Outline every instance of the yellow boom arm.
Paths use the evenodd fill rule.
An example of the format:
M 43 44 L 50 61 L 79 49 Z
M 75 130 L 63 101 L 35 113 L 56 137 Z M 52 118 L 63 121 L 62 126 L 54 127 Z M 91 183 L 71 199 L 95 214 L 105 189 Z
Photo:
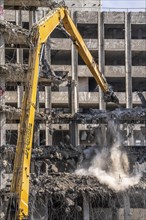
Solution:
M 51 11 L 42 19 L 36 24 L 32 27 L 31 36 L 31 41 L 32 45 L 30 49 L 29 62 L 27 78 L 27 82 L 25 90 L 25 93 L 22 105 L 22 113 L 20 123 L 20 128 L 18 137 L 16 153 L 15 157 L 14 166 L 13 176 L 11 188 L 12 196 L 10 200 L 6 220 L 20 219 L 18 220 L 26 219 L 28 216 L 28 210 L 29 188 L 30 166 L 31 157 L 32 143 L 34 123 L 35 112 L 36 106 L 36 98 L 38 81 L 40 56 L 42 44 L 46 42 L 51 33 L 56 27 L 58 24 L 62 23 L 65 29 L 71 37 L 80 55 L 90 70 L 103 92 L 111 98 L 115 98 L 114 94 L 110 89 L 103 75 L 99 72 L 98 67 L 89 51 L 86 46 L 82 38 L 68 13 L 68 10 L 64 7 L 60 7 Z

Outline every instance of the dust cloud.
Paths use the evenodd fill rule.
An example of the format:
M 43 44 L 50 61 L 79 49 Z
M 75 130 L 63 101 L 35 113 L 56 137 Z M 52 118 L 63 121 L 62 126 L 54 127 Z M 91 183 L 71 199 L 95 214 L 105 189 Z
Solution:
M 139 172 L 135 173 L 135 172 L 130 173 L 128 157 L 126 152 L 125 152 L 121 146 L 122 138 L 118 130 L 117 131 L 117 126 L 111 122 L 110 123 L 111 132 L 110 134 L 112 135 L 114 142 L 113 140 L 112 146 L 108 147 L 103 146 L 102 150 L 95 155 L 90 164 L 89 168 L 79 168 L 74 172 L 78 175 L 91 175 L 96 177 L 101 184 L 106 184 L 108 187 L 113 189 L 117 191 L 121 191 L 126 189 L 131 186 L 133 186 L 139 182 L 142 175 L 143 174 Z

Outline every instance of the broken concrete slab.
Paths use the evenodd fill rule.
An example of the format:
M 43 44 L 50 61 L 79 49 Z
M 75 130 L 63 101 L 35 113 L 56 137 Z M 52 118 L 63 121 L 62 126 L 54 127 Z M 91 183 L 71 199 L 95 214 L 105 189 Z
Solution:
M 25 29 L 24 29 L 17 25 L 13 25 L 13 24 L 4 20 L 1 20 L 0 23 L 0 31 L 3 35 L 5 40 L 5 44 L 16 44 L 17 41 L 17 45 L 20 44 L 20 45 L 24 45 L 28 46 L 29 42 L 28 44 L 29 31 Z
M 8 64 L 2 65 L 0 67 L 0 75 L 4 75 L 5 76 L 5 80 L 9 82 L 24 82 L 24 84 L 27 80 L 28 65 L 24 64 L 20 64 L 16 63 L 17 64 L 9 63 Z M 65 72 L 54 73 L 54 75 L 49 74 L 51 72 L 49 72 L 48 71 L 48 75 L 45 77 L 44 78 L 42 74 L 39 78 L 39 82 L 42 84 L 40 85 L 48 85 L 57 86 L 62 83 L 62 82 L 67 81 L 68 76 L 67 72 L 63 71 Z
M 145 122 L 146 120 L 146 108 L 139 107 L 135 107 L 130 109 L 118 108 L 112 111 L 101 110 L 95 109 L 88 109 L 90 110 L 86 113 L 83 113 L 79 112 L 73 115 L 70 114 L 54 113 L 55 116 L 53 120 L 60 123 L 68 123 L 72 121 L 76 121 L 76 123 L 81 124 L 89 124 L 87 123 L 94 124 L 103 123 L 107 124 L 109 120 L 114 120 L 119 122 L 120 123 L 136 123 Z
M 8 64 L 2 65 L 0 67 L 0 75 L 4 75 L 5 76 L 5 80 L 9 82 L 25 82 L 26 80 L 27 69 L 27 65 L 18 64 L 14 64 L 10 63 L 12 64 Z

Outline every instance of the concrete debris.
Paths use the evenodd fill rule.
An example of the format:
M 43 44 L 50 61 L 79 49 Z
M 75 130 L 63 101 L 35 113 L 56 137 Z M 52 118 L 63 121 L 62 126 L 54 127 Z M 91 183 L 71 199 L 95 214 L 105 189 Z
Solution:
M 86 167 L 90 166 L 90 163 L 96 154 L 99 154 L 99 149 L 95 146 L 91 147 L 91 146 L 87 148 L 88 147 L 78 146 L 79 147 L 74 149 L 73 147 L 69 145 L 62 144 L 59 146 L 45 146 L 35 147 L 32 151 L 32 173 L 35 173 L 36 176 L 43 175 L 44 173 L 61 172 L 73 173 L 77 168 L 78 167 L 86 166 Z M 3 167 L 7 173 L 11 173 L 12 171 L 12 167 L 14 159 L 15 152 L 16 146 L 11 145 L 5 145 L 7 146 L 2 146 L 0 149 L 0 156 L 1 154 L 0 160 L 3 165 Z M 144 156 L 146 153 L 146 147 L 133 146 L 129 147 L 125 146 L 124 149 L 128 154 L 128 159 L 129 157 L 132 168 L 134 166 L 136 162 L 140 164 L 144 163 L 146 160 Z M 104 164 L 106 165 L 108 161 Z
M 64 71 L 65 72 L 60 72 L 56 74 L 55 72 L 50 69 L 52 71 L 48 71 L 47 74 L 43 74 L 45 73 L 43 72 L 40 73 L 39 82 L 41 83 L 41 87 L 42 85 L 45 86 L 49 86 L 47 85 L 51 86 L 52 90 L 55 91 L 56 91 L 56 89 L 58 90 L 59 85 L 64 82 L 67 81 L 68 77 L 68 73 Z
M 145 200 L 140 199 L 145 191 L 145 187 L 143 184 L 146 180 L 144 176 L 143 179 L 136 187 L 130 188 L 125 192 L 116 192 L 110 189 L 105 185 L 100 184 L 96 178 L 91 176 L 79 176 L 74 174 L 64 173 L 52 173 L 48 175 L 41 175 L 38 177 L 31 175 L 30 193 L 29 214 L 29 219 L 34 220 L 44 219 L 57 220 L 70 219 L 68 220 L 74 219 L 78 220 L 82 219 L 82 215 L 83 199 L 85 195 L 88 197 L 89 204 L 90 206 L 90 210 L 95 212 L 95 209 L 100 209 L 103 213 L 106 209 L 110 208 L 111 211 L 116 208 L 116 209 L 123 208 L 124 204 L 123 194 L 125 193 L 129 196 L 130 200 L 130 204 L 131 208 L 145 208 Z M 8 201 L 3 201 L 3 208 L 1 205 L 1 213 L 3 213 L 3 217 L 6 210 L 5 208 Z M 5 194 L 5 190 L 0 190 L 0 199 Z
M 5 170 L 6 173 L 9 174 L 7 173 L 12 173 L 14 159 L 15 153 L 15 146 L 1 146 L 0 151 L 0 156 L 1 170 Z
M 27 65 L 15 64 L 10 63 L 12 64 L 8 64 L 2 65 L 0 67 L 0 74 L 1 74 L 5 76 L 6 81 L 11 82 L 25 82 L 26 80 L 27 69 Z
M 44 208 L 47 215 L 47 219 L 66 219 L 64 218 L 71 219 L 70 215 L 74 216 L 73 220 L 74 219 L 82 219 L 74 217 L 78 215 L 82 214 L 83 201 L 83 197 L 86 195 L 90 204 L 91 210 L 93 206 L 94 207 L 100 207 L 102 211 L 106 208 L 122 208 L 124 204 L 123 197 L 123 192 L 118 193 L 110 189 L 105 185 L 100 184 L 96 178 L 91 176 L 78 176 L 74 174 L 62 173 L 53 173 L 49 175 L 43 175 L 38 178 L 36 184 L 36 180 L 32 178 L 31 182 L 30 209 L 30 218 L 35 220 L 36 213 L 38 209 L 38 204 L 42 204 L 42 201 L 46 201 L 45 204 L 48 204 Z M 141 200 L 143 194 L 145 189 L 140 182 L 139 186 L 138 184 L 135 188 L 129 188 L 129 190 L 125 192 L 129 196 L 131 203 L 131 208 L 141 208 L 145 206 L 145 202 Z M 44 216 L 44 212 L 39 211 L 39 214 L 41 217 Z M 55 214 L 58 214 L 59 209 L 59 217 Z M 136 195 L 134 194 L 136 189 Z
M 83 156 L 83 152 L 80 148 L 74 149 L 73 148 L 73 147 L 69 145 L 61 144 L 61 146 L 46 146 L 33 149 L 32 156 L 32 161 L 37 165 L 39 161 L 41 164 L 41 160 L 42 162 L 41 167 L 43 163 L 47 164 L 47 169 L 49 173 L 54 171 L 55 172 L 59 171 L 60 172 L 70 172 L 70 173 L 74 172 L 77 167 L 78 163 L 80 163 L 82 160 Z M 40 172 L 43 173 L 43 170 Z
M 27 78 L 26 79 L 28 69 L 28 65 L 23 64 L 16 64 L 8 63 L 10 64 L 1 65 L 0 68 L 0 75 L 4 75 L 5 76 L 5 80 L 9 82 L 21 82 L 25 83 Z M 40 73 L 39 82 L 44 86 L 49 84 L 50 86 L 50 83 L 52 87 L 54 86 L 58 86 L 60 84 L 65 81 L 67 81 L 68 77 L 67 72 L 58 72 L 56 75 L 55 71 L 53 76 L 51 73 L 51 67 L 49 72 L 48 70 L 47 78 L 46 75 L 44 79 L 43 75 L 44 77 L 43 73 Z
M 64 173 L 53 173 L 49 175 L 43 175 L 39 176 L 38 181 L 40 183 L 36 185 L 32 182 L 35 181 L 35 177 L 33 181 L 33 176 L 31 180 L 32 186 L 31 184 L 32 193 L 33 191 L 33 190 L 38 192 L 40 195 L 45 192 L 49 194 L 56 193 L 62 194 L 65 195 L 69 194 L 68 195 L 67 197 L 72 198 L 76 198 L 78 193 L 79 193 L 81 196 L 83 192 L 89 192 L 87 193 L 94 196 L 97 192 L 97 194 L 103 194 L 111 196 L 114 191 L 113 191 L 110 189 L 105 185 L 101 185 L 96 178 L 89 176 L 90 177 L 85 176 L 81 176 L 83 177 L 74 174 Z M 43 188 L 43 192 L 42 190 Z
M 20 117 L 21 111 L 20 109 L 7 105 L 3 104 L 0 104 L 0 112 L 5 112 L 7 116 L 7 117 L 10 121 L 13 117 L 14 119 L 14 115 Z
M 86 194 L 87 195 L 92 206 L 94 206 L 94 202 L 98 197 L 98 207 L 105 208 L 111 208 L 114 199 L 115 207 L 123 207 L 123 192 L 117 192 L 109 187 L 105 184 L 101 184 L 96 177 L 90 176 L 82 176 L 74 174 L 74 171 L 79 164 L 83 158 L 79 162 L 79 158 L 83 156 L 83 150 L 80 148 L 75 148 L 69 145 L 64 145 L 61 143 L 59 147 L 55 146 L 47 146 L 34 148 L 32 154 L 32 162 L 30 194 L 30 220 L 45 219 L 56 219 L 58 220 L 67 218 L 70 219 L 70 215 L 74 216 L 78 215 L 80 220 L 82 215 L 83 199 L 83 195 Z M 139 183 L 135 186 L 129 187 L 127 192 L 132 200 L 135 195 L 135 189 L 136 191 L 136 200 L 131 204 L 136 208 L 140 207 L 140 208 L 144 207 L 144 202 L 140 199 L 146 187 L 146 178 L 144 174 Z M 11 173 L 12 171 L 12 166 L 14 158 L 15 146 L 3 146 L 0 150 L 1 157 L 1 161 L 6 172 L 10 173 L 6 168 L 9 163 L 11 166 Z M 8 187 L 10 184 L 10 180 L 8 180 L 6 188 L 0 191 L 0 198 L 3 200 L 5 197 L 9 198 L 9 193 Z M 5 214 L 5 208 L 8 200 L 2 201 L 3 207 L 1 207 L 1 213 Z M 38 206 L 40 208 L 38 214 Z M 78 219 L 74 217 L 73 219 Z M 130 147 L 129 152 L 130 154 Z
M 62 173 L 53 173 L 50 175 L 43 175 L 38 178 L 37 185 L 35 180 L 36 179 L 32 177 L 31 181 L 30 210 L 30 218 L 34 220 L 36 215 L 38 204 L 45 200 L 47 205 L 45 213 L 49 213 L 46 219 L 70 219 L 71 212 L 73 219 L 77 219 L 74 214 L 82 215 L 82 207 L 83 193 L 87 193 L 91 197 L 95 198 L 97 194 L 99 199 L 99 200 L 106 196 L 106 198 L 112 198 L 112 191 L 103 186 L 99 185 L 97 179 L 93 177 L 80 177 L 74 174 Z M 40 220 L 44 214 L 39 211 Z M 33 204 L 32 201 L 36 201 Z M 80 217 L 79 219 L 81 219 L 81 215 Z
M 121 122 L 133 123 L 134 122 L 146 121 L 146 109 L 141 107 L 134 107 L 136 108 L 128 109 L 124 109 L 118 108 L 115 110 L 114 111 L 110 111 L 90 109 L 89 112 L 84 114 L 80 113 L 76 113 L 73 119 L 79 121 L 77 120 L 82 121 L 82 123 L 88 122 L 91 121 L 95 123 L 101 122 L 108 123 L 109 120 L 115 120 Z
M 112 189 L 108 188 L 108 186 L 100 183 L 97 179 L 96 177 L 90 176 L 82 176 L 74 174 L 66 173 L 61 173 L 57 172 L 59 173 L 54 173 L 41 175 L 37 178 L 37 182 L 35 182 L 36 178 L 37 177 L 32 175 L 31 182 L 32 195 L 33 194 L 34 194 L 33 190 L 41 195 L 42 194 L 46 192 L 50 194 L 56 193 L 64 195 L 64 196 L 68 194 L 69 199 L 70 198 L 69 193 L 73 193 L 72 199 L 77 197 L 78 194 L 82 195 L 83 192 L 88 192 L 88 194 L 94 197 L 97 193 L 97 195 L 102 195 L 113 196 L 114 193 L 118 194 L 117 192 Z M 134 189 L 144 190 L 146 187 L 146 183 L 145 185 L 146 179 L 146 175 L 143 175 L 140 182 L 136 185 L 131 187 L 130 186 L 127 192 L 132 193 Z M 121 193 L 120 191 L 119 194 Z
M 44 173 L 57 172 L 74 172 L 77 167 L 78 163 L 82 161 L 83 157 L 83 151 L 80 149 L 75 149 L 72 147 L 66 145 L 62 145 L 60 146 L 46 146 L 34 148 L 32 152 L 32 161 L 34 169 L 35 170 L 31 172 L 35 172 L 37 176 Z M 12 173 L 12 167 L 14 159 L 15 152 L 16 146 L 12 146 L 6 145 L 7 146 L 3 146 L 0 148 L 0 152 L 1 156 L 0 159 L 4 165 L 6 161 L 6 163 L 11 169 L 8 173 Z
M 54 165 L 51 165 L 50 168 L 51 172 L 57 173 L 58 172 L 58 168 Z
M 134 123 L 142 123 L 146 121 L 146 108 L 138 107 L 134 107 L 136 108 L 128 109 L 124 109 L 118 108 L 115 110 L 111 111 L 90 109 L 87 113 L 79 113 L 81 112 L 76 113 L 73 115 L 69 113 L 64 113 L 60 112 L 60 114 L 56 109 L 53 111 L 52 120 L 53 123 L 72 123 L 72 121 L 74 121 L 79 124 L 102 124 L 108 124 L 109 120 L 113 120 L 118 122 L 122 124 L 125 123 L 129 124 Z
M 0 23 L 0 31 L 3 35 L 5 39 L 5 43 L 8 44 L 16 44 L 17 41 L 17 44 L 24 45 L 28 45 L 28 41 L 29 31 L 25 29 L 24 29 L 17 25 L 13 25 L 13 24 L 4 20 L 1 20 Z
M 15 117 L 18 117 L 16 116 L 20 117 L 21 113 L 21 109 L 15 107 L 9 106 L 11 105 L 0 104 L 0 112 L 5 112 L 7 116 L 7 119 L 11 120 L 12 119 Z M 36 111 L 35 113 L 37 121 L 38 120 L 42 120 L 46 121 L 51 122 L 51 116 L 43 112 L 40 112 Z
M 47 60 L 48 59 L 43 58 L 40 66 L 40 78 L 50 79 L 51 83 L 51 86 L 56 85 L 58 85 L 63 82 L 67 80 L 68 78 L 68 72 L 62 71 L 64 72 L 57 72 L 57 74 L 52 70 L 51 66 Z

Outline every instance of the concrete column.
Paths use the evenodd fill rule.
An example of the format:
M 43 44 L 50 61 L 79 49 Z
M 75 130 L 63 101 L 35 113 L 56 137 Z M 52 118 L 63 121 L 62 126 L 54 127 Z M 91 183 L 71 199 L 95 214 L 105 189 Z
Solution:
M 72 95 L 71 84 L 71 79 L 69 79 L 68 82 L 68 102 L 69 112 L 72 112 L 72 105 L 71 101 L 72 97 L 71 99 Z
M 112 204 L 112 220 L 119 220 L 118 217 L 118 210 L 116 206 L 116 202 L 115 199 L 113 199 Z
M 38 146 L 36 147 L 40 146 L 40 122 L 39 121 L 35 121 L 34 130 L 34 146 Z
M 6 119 L 5 113 L 1 112 L 3 113 L 0 113 L 0 146 L 5 145 L 6 143 L 6 133 L 5 129 Z M 6 104 L 5 103 L 5 91 L 4 93 L 5 89 L 5 80 L 4 76 L 1 75 L 0 78 L 0 105 Z
M 38 113 L 39 111 L 39 89 L 37 90 L 36 103 L 36 109 Z
M 32 27 L 32 25 L 38 21 L 38 14 L 36 10 L 32 10 L 34 11 L 29 11 L 29 31 Z
M 51 107 L 52 109 L 51 102 L 51 86 L 45 86 L 45 108 L 48 109 L 48 110 L 51 114 Z
M 34 145 L 36 146 L 40 146 L 40 121 L 36 120 L 35 119 L 34 132 Z M 38 113 L 39 111 L 39 91 L 37 91 L 36 102 L 36 109 Z
M 126 76 L 126 108 L 132 108 L 132 76 L 131 69 L 132 65 L 131 56 L 131 13 L 129 12 L 125 12 L 125 60 Z
M 45 86 L 45 108 L 49 113 L 50 115 L 52 111 L 52 97 L 51 84 L 47 86 Z M 50 134 L 50 129 L 52 129 L 52 126 L 50 124 L 46 123 L 46 145 L 52 145 L 52 134 Z M 46 43 L 45 50 L 45 57 L 50 64 L 51 62 L 51 50 L 50 43 L 50 39 L 49 37 Z
M 101 8 L 99 5 L 98 12 L 98 63 L 100 72 L 104 74 L 105 57 L 104 48 L 104 17 L 102 11 L 101 13 Z M 99 109 L 101 110 L 105 110 L 106 108 L 106 103 L 104 101 L 104 96 L 103 92 L 99 86 Z M 103 146 L 105 146 L 106 140 L 106 128 L 104 124 L 101 125 L 102 134 L 104 135 L 105 139 L 105 143 L 103 143 Z
M 100 8 L 99 6 L 98 15 L 98 46 L 99 44 L 98 49 L 98 60 L 99 68 L 100 72 L 104 74 L 105 55 L 104 54 L 104 19 L 103 14 L 100 9 Z M 104 110 L 106 109 L 106 105 L 103 98 L 103 93 L 101 89 L 99 87 L 99 108 L 100 110 Z
M 72 70 L 71 83 L 71 96 L 70 94 L 71 102 L 71 112 L 73 115 L 77 112 L 78 112 L 79 105 L 78 100 L 78 71 L 77 67 L 78 63 L 78 54 L 74 45 L 72 43 L 71 58 L 71 65 Z M 74 147 L 75 146 L 79 145 L 79 131 L 78 124 L 77 124 L 74 122 L 71 123 L 69 127 L 70 131 L 70 137 L 71 143 Z M 72 17 L 74 21 L 75 25 L 76 23 L 76 12 L 72 12 Z
M 124 220 L 130 220 L 131 219 L 130 216 L 131 216 L 130 211 L 130 201 L 129 196 L 127 192 L 126 191 L 123 195 L 124 205 Z
M 20 10 L 16 10 L 15 13 L 15 17 L 16 25 L 22 26 L 22 11 Z M 23 64 L 23 49 L 21 48 L 17 48 L 17 63 L 19 63 Z
M 45 86 L 45 108 L 49 113 L 50 115 L 51 113 L 52 106 L 51 97 L 52 97 L 51 94 L 51 86 Z M 50 125 L 46 123 L 46 145 L 52 145 L 52 135 L 50 133 L 50 129 L 51 129 Z
M 125 61 L 126 79 L 126 108 L 132 108 L 132 73 L 131 71 L 132 67 L 131 50 L 131 13 L 129 12 L 125 12 Z M 131 126 L 127 126 L 127 134 L 131 134 L 130 135 L 127 140 L 128 145 L 133 145 L 134 140 L 133 135 L 133 129 L 132 131 Z
M 17 88 L 17 108 L 21 108 L 23 97 L 23 86 L 22 85 L 18 85 Z
M 4 39 L 2 34 L 0 32 L 0 56 L 1 54 L 0 59 L 0 65 L 4 65 L 5 61 L 4 57 L 5 59 L 5 52 Z M 4 20 L 4 0 L 1 0 L 0 3 L 0 20 Z
M 127 127 L 127 142 L 128 146 L 130 146 L 134 145 L 134 128 L 132 124 L 128 124 Z
M 0 146 L 3 145 L 7 144 L 6 143 L 5 125 L 6 121 L 5 113 L 0 113 Z M 5 63 L 5 44 L 3 35 L 0 32 L 0 65 L 4 65 Z M 2 75 L 0 75 L 0 105 L 5 104 L 5 93 L 4 95 L 5 87 L 5 77 Z M 4 1 L 2 0 L 0 2 L 0 20 L 4 20 Z
M 89 220 L 90 218 L 89 206 L 89 202 L 88 198 L 84 193 L 83 195 L 83 220 Z
M 29 11 L 29 29 L 31 29 L 32 25 L 38 21 L 37 11 L 35 10 L 31 11 Z
M 146 145 L 146 126 L 144 127 L 145 126 L 141 126 L 141 132 L 143 136 L 143 143 L 142 143 L 145 147 Z

